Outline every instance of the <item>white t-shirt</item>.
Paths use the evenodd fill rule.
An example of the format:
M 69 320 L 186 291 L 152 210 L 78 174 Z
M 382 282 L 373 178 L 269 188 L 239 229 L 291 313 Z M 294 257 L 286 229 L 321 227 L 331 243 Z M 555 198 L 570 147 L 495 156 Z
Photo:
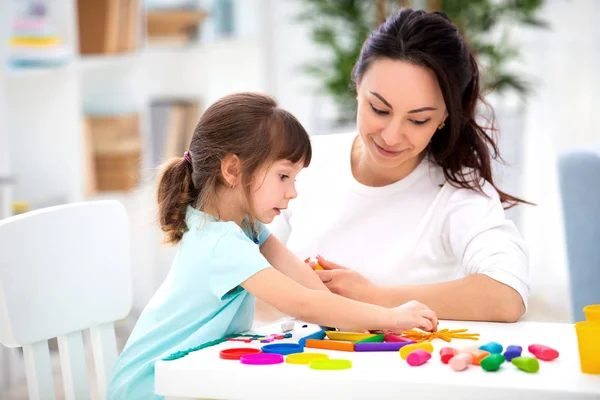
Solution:
M 268 228 L 293 252 L 302 259 L 316 254 L 353 269 L 378 285 L 412 285 L 445 282 L 477 273 L 485 274 L 498 281 L 510 286 L 520 293 L 526 306 L 529 289 L 527 248 L 513 221 L 507 220 L 496 190 L 487 181 L 484 186 L 485 195 L 479 192 L 455 187 L 446 182 L 441 168 L 425 158 L 413 172 L 402 180 L 383 187 L 368 187 L 356 181 L 351 170 L 351 149 L 356 133 L 312 136 L 313 154 L 311 165 L 297 176 L 298 198 L 290 202 L 289 208 L 273 221 Z

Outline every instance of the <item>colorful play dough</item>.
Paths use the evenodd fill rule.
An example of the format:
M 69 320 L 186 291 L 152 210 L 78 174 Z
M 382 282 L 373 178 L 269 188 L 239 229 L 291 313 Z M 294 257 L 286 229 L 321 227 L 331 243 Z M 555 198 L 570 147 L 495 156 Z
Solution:
M 354 344 L 354 350 L 358 352 L 365 352 L 388 351 L 397 351 L 407 345 L 415 343 L 411 341 L 409 342 L 372 342 L 360 343 L 358 342 Z
M 380 336 L 377 334 L 364 333 L 354 332 L 326 331 L 326 335 L 329 339 L 334 340 L 343 341 L 356 342 L 375 337 Z
M 460 353 L 451 358 L 448 363 L 454 371 L 462 371 L 468 368 L 468 366 L 472 364 L 473 360 L 472 354 L 468 352 L 463 352 L 465 353 Z
M 407 345 L 401 348 L 399 352 L 400 352 L 400 357 L 404 360 L 406 360 L 409 354 L 414 351 L 419 349 L 424 350 L 430 353 L 432 353 L 434 349 L 433 348 L 432 344 L 428 342 L 421 342 L 423 343 L 418 343 Z
M 528 351 L 532 354 L 537 358 L 541 360 L 547 361 L 551 361 L 555 359 L 559 356 L 559 352 L 553 348 L 543 345 L 537 344 L 533 344 L 528 347 Z
M 490 355 L 490 353 L 486 351 L 480 350 L 470 350 L 468 351 L 473 357 L 472 365 L 480 365 L 481 360 Z
M 419 366 L 431 359 L 431 353 L 422 349 L 418 349 L 413 351 L 408 355 L 406 360 L 409 365 L 414 366 Z
M 513 345 L 509 345 L 504 353 L 504 354 L 506 361 L 511 361 L 513 358 L 520 357 L 522 353 L 522 348 L 521 346 Z
M 532 373 L 536 373 L 539 369 L 539 362 L 537 358 L 531 357 L 522 356 L 520 357 L 516 357 L 511 360 L 512 364 L 516 366 L 520 369 L 527 372 Z
M 497 371 L 505 361 L 505 357 L 501 354 L 495 353 L 486 357 L 482 360 L 480 362 L 481 367 L 486 371 L 490 372 Z
M 478 348 L 481 350 L 486 351 L 490 353 L 491 354 L 501 354 L 503 350 L 503 346 L 500 344 L 496 342 L 490 342 L 488 343 L 483 345 Z
M 355 344 L 351 342 L 334 340 L 323 340 L 307 339 L 304 347 L 332 350 L 345 351 L 353 352 Z
M 320 330 L 304 337 L 299 340 L 298 343 L 301 346 L 306 346 L 306 341 L 310 339 L 320 340 L 324 339 L 326 335 L 324 330 Z
M 440 354 L 442 363 L 447 364 L 448 364 L 449 360 L 457 354 L 458 354 L 458 350 L 452 347 L 445 347 L 441 349 L 440 350 Z
M 385 334 L 384 337 L 384 341 L 387 342 L 408 342 L 415 343 L 415 341 L 405 338 L 404 337 L 392 334 Z
M 356 344 L 361 343 L 367 343 L 384 342 L 384 334 L 376 334 L 376 335 L 363 339 L 359 340 L 355 342 Z

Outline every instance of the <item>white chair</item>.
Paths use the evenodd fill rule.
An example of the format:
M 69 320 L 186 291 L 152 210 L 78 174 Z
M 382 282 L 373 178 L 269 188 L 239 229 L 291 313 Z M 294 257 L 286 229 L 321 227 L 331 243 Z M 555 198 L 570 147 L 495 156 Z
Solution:
M 132 286 L 128 219 L 124 207 L 116 201 L 100 201 L 52 207 L 0 220 L 0 343 L 8 347 L 22 347 L 30 399 L 55 399 L 55 392 L 47 340 L 57 337 L 66 399 L 86 399 L 90 397 L 82 331 L 89 328 L 100 398 L 106 398 L 106 384 L 117 355 L 117 348 L 113 322 L 124 318 L 129 314 L 132 303 Z

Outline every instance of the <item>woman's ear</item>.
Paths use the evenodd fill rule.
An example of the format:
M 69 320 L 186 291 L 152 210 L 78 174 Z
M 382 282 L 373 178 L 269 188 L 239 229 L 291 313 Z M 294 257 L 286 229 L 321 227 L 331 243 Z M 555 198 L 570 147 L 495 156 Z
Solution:
M 233 188 L 240 182 L 241 172 L 241 161 L 237 155 L 233 154 L 229 154 L 222 160 L 221 165 L 221 173 L 224 179 L 225 183 L 228 187 Z

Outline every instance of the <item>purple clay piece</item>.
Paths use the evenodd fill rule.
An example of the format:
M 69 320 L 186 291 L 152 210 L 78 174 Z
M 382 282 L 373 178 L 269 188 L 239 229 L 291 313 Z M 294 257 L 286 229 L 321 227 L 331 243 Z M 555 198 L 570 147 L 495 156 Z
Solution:
M 364 352 L 387 351 L 397 351 L 401 348 L 407 345 L 415 343 L 413 340 L 408 342 L 375 342 L 355 343 L 354 347 L 356 352 L 360 352 L 360 351 Z
M 504 356 L 507 362 L 510 362 L 513 358 L 520 357 L 522 354 L 522 347 L 520 346 L 513 345 L 509 345 L 506 350 L 504 354 Z

